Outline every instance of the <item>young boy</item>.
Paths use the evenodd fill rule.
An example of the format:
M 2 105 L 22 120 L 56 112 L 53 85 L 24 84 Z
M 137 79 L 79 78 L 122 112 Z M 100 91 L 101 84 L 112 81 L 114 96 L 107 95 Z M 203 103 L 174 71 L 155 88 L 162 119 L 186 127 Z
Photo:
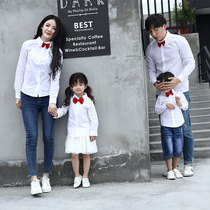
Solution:
M 158 96 L 155 107 L 155 112 L 160 115 L 161 129 L 161 139 L 163 154 L 163 156 L 166 161 L 167 169 L 168 169 L 167 178 L 171 180 L 178 178 L 182 178 L 183 176 L 177 168 L 183 147 L 183 130 L 182 126 L 184 122 L 183 114 L 181 110 L 188 110 L 188 103 L 183 93 L 172 90 L 168 91 L 167 89 L 164 89 L 164 83 L 170 81 L 169 78 L 175 77 L 172 73 L 168 72 L 160 74 L 157 79 L 159 81 L 163 84 L 163 88 L 161 93 L 162 94 Z
M 164 88 L 168 91 L 172 89 L 182 92 L 185 96 L 189 104 L 190 101 L 189 92 L 189 82 L 188 77 L 195 67 L 195 63 L 193 55 L 189 45 L 186 39 L 179 35 L 172 34 L 166 30 L 166 21 L 163 15 L 155 14 L 150 16 L 146 19 L 145 24 L 146 28 L 154 39 L 147 48 L 146 52 L 147 66 L 150 82 L 156 87 L 158 96 L 163 89 L 162 83 L 157 80 L 157 76 L 164 72 L 169 71 L 173 73 L 174 77 L 169 78 L 169 82 L 164 82 Z M 183 157 L 184 155 L 184 169 L 183 176 L 193 176 L 193 171 L 194 145 L 194 141 L 191 129 L 191 125 L 189 112 L 189 108 L 183 112 L 184 120 L 185 121 L 183 126 L 184 138 Z

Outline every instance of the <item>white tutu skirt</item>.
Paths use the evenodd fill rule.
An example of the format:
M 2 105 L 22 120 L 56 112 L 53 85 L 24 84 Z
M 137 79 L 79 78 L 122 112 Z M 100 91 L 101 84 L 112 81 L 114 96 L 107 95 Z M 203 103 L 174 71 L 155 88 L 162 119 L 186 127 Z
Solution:
M 65 153 L 70 154 L 68 153 L 78 154 L 80 153 L 85 154 L 89 154 L 96 153 L 98 150 L 96 143 L 96 140 L 92 141 L 90 141 L 90 136 L 76 137 L 71 137 L 67 135 L 65 145 Z

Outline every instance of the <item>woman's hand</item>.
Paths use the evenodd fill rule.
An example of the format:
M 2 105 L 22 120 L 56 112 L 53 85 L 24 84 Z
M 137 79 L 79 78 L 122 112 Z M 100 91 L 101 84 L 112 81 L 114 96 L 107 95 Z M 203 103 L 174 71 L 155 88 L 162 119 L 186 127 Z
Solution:
M 48 107 L 48 111 L 51 115 L 55 114 L 55 113 L 57 110 L 56 104 L 50 103 Z
M 96 136 L 90 136 L 90 141 L 92 141 L 96 140 Z
M 20 98 L 16 98 L 16 102 L 15 102 L 17 107 L 21 110 L 21 99 Z

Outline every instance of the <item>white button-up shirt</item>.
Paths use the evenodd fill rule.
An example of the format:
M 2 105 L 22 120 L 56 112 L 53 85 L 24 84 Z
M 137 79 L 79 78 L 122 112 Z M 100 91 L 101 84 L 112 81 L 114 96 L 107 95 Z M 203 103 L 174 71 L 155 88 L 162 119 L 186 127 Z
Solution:
M 60 69 L 58 70 L 54 79 L 52 77 L 50 65 L 52 60 L 52 54 L 51 50 L 52 42 L 45 42 L 50 44 L 50 46 L 47 50 L 46 47 L 41 47 L 43 42 L 39 36 L 37 39 L 29 40 L 23 43 L 21 50 L 17 67 L 16 71 L 15 82 L 14 86 L 16 94 L 16 98 L 21 98 L 21 91 L 26 94 L 33 97 L 37 97 L 50 96 L 50 100 L 49 103 L 56 103 L 59 90 Z
M 73 103 L 73 99 L 75 96 L 78 100 L 78 98 L 75 94 L 71 99 L 71 101 L 69 106 L 63 106 L 57 110 L 58 116 L 53 118 L 59 118 L 63 116 L 69 111 L 68 120 L 67 130 L 68 132 L 68 136 L 74 137 L 91 136 L 96 136 L 98 135 L 97 131 L 98 127 L 98 119 L 95 107 L 92 100 L 88 97 L 86 93 L 85 93 L 84 97 L 83 95 L 84 100 L 83 104 L 79 103 L 81 102 Z
M 157 41 L 153 40 L 147 48 L 146 52 L 147 68 L 150 81 L 153 85 L 155 83 L 159 74 L 167 71 L 173 73 L 175 77 L 182 81 L 173 89 L 177 91 L 185 92 L 189 91 L 189 82 L 188 77 L 195 67 L 195 61 L 190 47 L 186 39 L 179 35 L 172 34 L 167 31 L 167 34 L 164 40 L 166 45 L 158 47 Z M 157 91 L 157 94 L 160 95 L 160 91 Z
M 181 126 L 184 122 L 183 114 L 182 113 L 181 109 L 183 110 L 187 110 L 188 108 L 188 103 L 183 93 L 172 90 L 173 94 L 174 95 L 170 95 L 167 98 L 163 92 L 160 93 L 162 94 L 158 96 L 155 107 L 155 111 L 159 116 L 160 114 L 160 121 L 162 126 L 175 128 Z M 178 96 L 180 99 L 180 103 L 181 101 L 182 105 L 180 108 L 176 103 L 175 96 Z M 175 109 L 169 109 L 166 105 L 166 103 L 169 103 L 174 105 L 175 107 Z

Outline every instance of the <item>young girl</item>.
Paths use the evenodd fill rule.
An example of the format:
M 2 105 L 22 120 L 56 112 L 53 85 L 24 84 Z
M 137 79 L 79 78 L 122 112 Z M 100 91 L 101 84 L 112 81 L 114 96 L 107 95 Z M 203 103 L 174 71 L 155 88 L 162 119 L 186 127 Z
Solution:
M 34 39 L 24 42 L 22 46 L 16 71 L 15 82 L 14 86 L 16 94 L 16 106 L 21 110 L 26 133 L 26 153 L 29 172 L 31 179 L 31 194 L 33 195 L 45 192 L 50 192 L 51 188 L 49 180 L 49 173 L 51 172 L 51 168 L 54 150 L 54 130 L 55 120 L 50 114 L 56 107 L 57 98 L 59 89 L 59 83 L 63 57 L 61 49 L 62 41 L 62 26 L 60 20 L 55 15 L 49 15 L 43 19 L 39 25 Z M 43 127 L 44 157 L 44 168 L 42 182 L 42 189 L 40 185 L 40 181 L 37 178 L 37 156 L 36 149 L 37 151 L 38 128 L 38 117 L 40 111 L 42 115 Z
M 161 133 L 161 139 L 163 152 L 163 156 L 166 161 L 167 169 L 168 169 L 167 178 L 171 180 L 178 178 L 182 178 L 183 176 L 177 168 L 183 147 L 183 130 L 182 126 L 184 122 L 183 114 L 181 110 L 188 110 L 188 103 L 183 93 L 172 90 L 168 91 L 163 88 L 161 95 L 158 96 L 155 107 L 155 110 L 158 115 L 160 115 Z M 164 83 L 171 80 L 168 78 L 174 77 L 173 73 L 167 72 L 159 74 L 157 80 Z
M 94 101 L 94 97 L 91 94 L 91 89 L 88 85 L 88 81 L 86 77 L 83 73 L 74 73 L 70 78 L 69 83 L 69 87 L 65 90 L 66 98 L 62 107 L 55 111 L 52 115 L 56 118 L 59 118 L 65 115 L 69 110 L 68 121 L 68 132 L 65 145 L 65 153 L 72 153 L 72 166 L 75 174 L 74 183 L 73 187 L 76 188 L 80 186 L 82 181 L 82 187 L 90 187 L 90 183 L 88 177 L 90 166 L 90 154 L 95 153 L 98 151 L 96 143 L 97 130 L 98 126 L 98 120 L 97 115 L 93 101 Z M 79 173 L 79 153 L 83 153 L 83 177 Z

